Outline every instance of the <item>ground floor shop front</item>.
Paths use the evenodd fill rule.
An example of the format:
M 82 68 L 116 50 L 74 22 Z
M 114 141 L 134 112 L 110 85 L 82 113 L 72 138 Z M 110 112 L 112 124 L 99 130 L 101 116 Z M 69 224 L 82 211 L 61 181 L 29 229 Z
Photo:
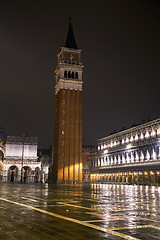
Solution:
M 29 182 L 38 182 L 42 181 L 43 175 L 41 170 L 41 166 L 40 162 L 25 162 L 24 161 L 23 166 L 21 162 L 14 162 L 6 161 L 2 163 L 0 163 L 0 182 Z
M 94 169 L 91 174 L 90 179 L 91 182 L 94 183 L 98 182 L 118 183 L 140 184 L 145 185 L 160 185 L 160 168 L 159 163 L 158 165 L 148 166 L 134 166 L 136 167 L 131 166 L 118 168 L 109 168 L 105 169 L 105 168 Z

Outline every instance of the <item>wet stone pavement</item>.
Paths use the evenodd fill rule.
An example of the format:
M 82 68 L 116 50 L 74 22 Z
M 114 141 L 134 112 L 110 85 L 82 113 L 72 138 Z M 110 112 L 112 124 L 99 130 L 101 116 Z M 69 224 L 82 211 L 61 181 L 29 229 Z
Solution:
M 24 184 L 8 184 L 0 183 L 0 239 L 28 239 L 80 240 L 90 239 L 94 240 L 105 239 L 155 239 L 160 239 L 160 187 L 104 184 L 79 185 L 77 184 L 72 185 Z

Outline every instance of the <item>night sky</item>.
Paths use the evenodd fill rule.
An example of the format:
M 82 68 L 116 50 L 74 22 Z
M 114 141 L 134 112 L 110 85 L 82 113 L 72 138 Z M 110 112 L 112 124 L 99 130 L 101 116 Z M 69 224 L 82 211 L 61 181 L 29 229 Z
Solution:
M 54 87 L 55 83 L 54 72 L 57 65 L 57 54 L 62 44 L 66 31 L 68 20 L 67 14 L 70 9 L 72 16 L 72 21 L 79 48 L 82 49 L 82 61 L 84 65 L 83 82 L 83 144 L 96 144 L 97 139 L 108 135 L 115 130 L 118 131 L 123 127 L 127 128 L 132 126 L 133 123 L 140 124 L 143 120 L 147 121 L 148 117 L 152 120 L 160 117 L 160 28 L 160 1 L 150 0 L 125 0 L 71 1 L 67 0 L 55 1 L 4 0 L 0 0 L 0 118 L 8 135 L 22 135 L 22 133 L 27 132 L 29 136 L 37 136 L 39 139 L 39 147 L 43 148 L 47 148 L 52 144 L 54 120 Z

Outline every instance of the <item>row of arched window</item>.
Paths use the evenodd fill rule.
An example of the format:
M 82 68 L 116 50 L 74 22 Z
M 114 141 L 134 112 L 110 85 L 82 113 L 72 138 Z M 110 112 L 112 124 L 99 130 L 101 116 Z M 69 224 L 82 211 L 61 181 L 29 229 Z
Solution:
M 64 71 L 64 78 L 67 78 L 78 79 L 78 72 Z
M 109 165 L 120 164 L 136 162 L 141 162 L 153 160 L 153 161 L 158 159 L 160 152 L 159 146 L 155 148 L 151 148 L 147 150 L 134 151 L 127 153 L 129 152 L 125 152 L 118 154 L 106 157 L 100 157 L 95 159 L 91 159 L 91 165 L 92 167 L 105 166 Z
M 120 137 L 116 139 L 116 138 L 111 140 L 107 142 L 103 142 L 99 143 L 98 150 L 103 150 L 103 149 L 111 147 L 111 148 L 115 146 L 125 144 L 131 142 L 137 141 L 139 140 L 143 140 L 156 137 L 160 135 L 160 128 L 159 128 L 156 130 L 153 129 L 153 130 L 149 132 L 150 131 L 143 132 L 145 133 L 141 132 L 137 133 L 134 135 L 131 134 L 129 138 L 129 136 L 120 136 Z

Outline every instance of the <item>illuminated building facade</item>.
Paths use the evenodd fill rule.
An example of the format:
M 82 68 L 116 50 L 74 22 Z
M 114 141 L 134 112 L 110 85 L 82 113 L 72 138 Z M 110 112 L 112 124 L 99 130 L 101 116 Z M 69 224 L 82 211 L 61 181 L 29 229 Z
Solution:
M 74 34 L 70 15 L 69 17 L 68 30 L 63 44 L 58 55 L 58 64 L 55 73 L 56 80 L 55 91 L 55 115 L 54 136 L 53 172 L 53 181 L 58 182 L 82 182 L 82 70 L 83 68 L 81 60 L 81 51 L 78 47 Z
M 91 153 L 96 151 L 97 147 L 98 146 L 87 145 L 83 145 L 82 150 L 82 179 L 83 183 L 89 183 L 90 181 L 90 155 Z
M 0 157 L 1 155 L 0 164 L 0 181 L 5 182 L 39 182 L 41 179 L 41 163 L 37 161 L 37 146 L 38 142 L 37 138 L 30 137 L 8 136 L 7 137 L 6 141 L 1 141 L 0 148 Z
M 41 168 L 42 182 L 46 183 L 51 179 L 52 163 L 53 165 L 52 160 L 53 160 L 52 157 L 52 147 L 48 148 L 50 149 L 38 149 L 38 158 L 41 163 Z
M 155 120 L 139 125 L 130 128 L 100 139 L 98 141 L 98 151 L 90 155 L 91 167 L 91 182 L 117 182 L 135 184 L 154 184 L 152 185 L 160 184 L 160 118 Z

